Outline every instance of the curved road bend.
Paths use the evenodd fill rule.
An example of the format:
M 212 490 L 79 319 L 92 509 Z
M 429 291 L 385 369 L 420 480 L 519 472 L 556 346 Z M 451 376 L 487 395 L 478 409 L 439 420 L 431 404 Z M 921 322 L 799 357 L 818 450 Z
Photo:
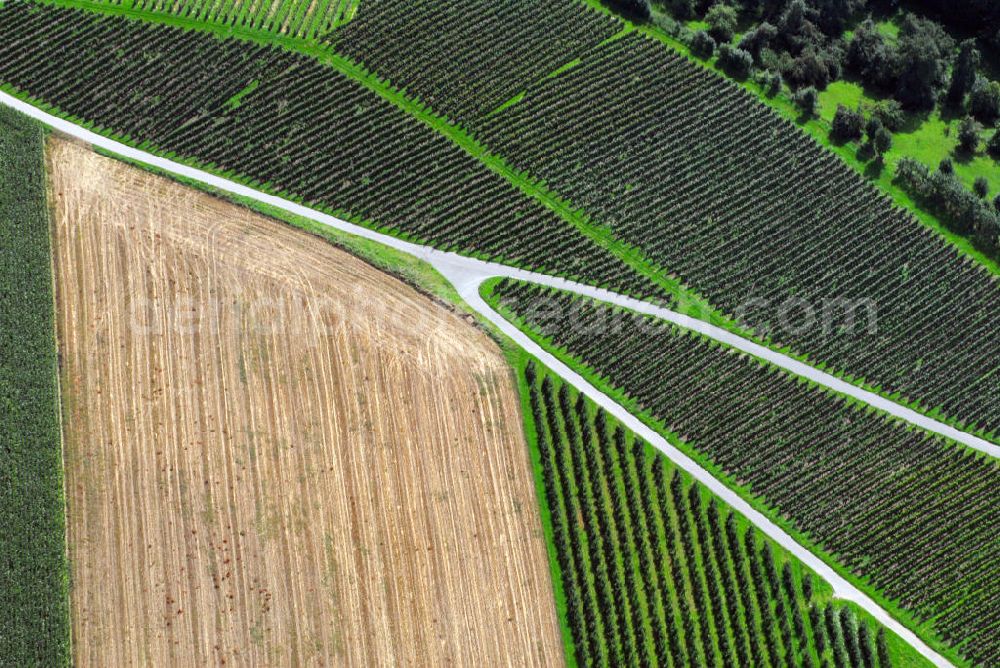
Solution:
M 489 306 L 478 293 L 481 283 L 491 277 L 509 277 L 567 290 L 667 320 L 769 361 L 793 373 L 807 377 L 819 384 L 853 397 L 918 426 L 945 436 L 995 457 L 1000 457 L 1000 447 L 922 415 L 873 393 L 861 389 L 805 364 L 702 321 L 609 291 L 550 276 L 441 251 L 409 242 L 344 221 L 301 205 L 197 169 L 127 146 L 52 115 L 0 91 L 0 103 L 15 109 L 64 134 L 115 153 L 232 194 L 251 199 L 351 234 L 375 241 L 428 262 L 448 280 L 472 308 L 557 374 L 621 421 L 624 425 L 649 442 L 754 524 L 767 535 L 830 583 L 836 596 L 856 603 L 937 666 L 952 665 L 875 602 L 711 474 L 610 398 L 539 346 Z

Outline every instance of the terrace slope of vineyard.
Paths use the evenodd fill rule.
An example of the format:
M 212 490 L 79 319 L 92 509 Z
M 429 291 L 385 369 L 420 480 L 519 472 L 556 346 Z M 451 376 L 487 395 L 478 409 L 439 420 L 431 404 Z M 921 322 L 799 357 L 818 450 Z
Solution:
M 531 198 L 433 130 L 335 70 L 308 57 L 271 47 L 122 18 L 15 1 L 0 8 L 0 82 L 142 147 L 171 153 L 327 211 L 427 244 L 606 285 L 623 292 L 650 295 L 659 291 L 611 252 L 599 246 L 547 206 Z
M 732 510 L 578 392 L 528 360 L 523 370 L 530 419 L 528 432 L 537 450 L 537 471 L 565 601 L 574 654 L 579 665 L 740 666 L 800 666 L 915 667 L 926 663 L 903 643 L 877 625 L 858 619 L 851 609 L 831 599 L 829 587 Z
M 479 72 L 462 66 L 482 51 L 468 18 L 416 17 L 389 2 L 368 6 L 363 20 L 333 34 L 330 43 L 412 94 L 437 85 L 432 103 L 440 112 L 456 115 L 484 145 L 576 206 L 725 313 L 768 340 L 929 412 L 955 419 L 967 429 L 1000 439 L 1000 331 L 996 306 L 1000 299 L 1000 279 L 957 251 L 802 132 L 741 88 L 636 31 L 579 52 L 570 63 L 539 63 L 510 88 L 510 104 L 474 116 L 465 105 L 466 96 L 477 88 Z M 492 31 L 506 36 L 521 28 L 517 13 L 479 13 L 479 24 L 492 26 L 505 17 L 506 26 Z M 581 31 L 596 19 L 589 7 L 567 0 L 557 7 L 577 6 L 566 18 Z M 419 66 L 405 56 L 421 45 Z M 610 32 L 619 21 L 604 15 Z
M 822 550 L 897 605 L 977 665 L 996 665 L 1000 658 L 1000 611 L 995 604 L 1000 591 L 1000 542 L 995 531 L 1000 519 L 994 496 L 1000 485 L 1000 467 L 995 461 L 818 388 L 762 362 L 670 324 L 567 293 L 506 279 L 494 285 L 488 299 L 575 363 L 589 369 L 609 390 L 622 393 L 629 407 L 648 414 L 666 431 L 792 524 Z

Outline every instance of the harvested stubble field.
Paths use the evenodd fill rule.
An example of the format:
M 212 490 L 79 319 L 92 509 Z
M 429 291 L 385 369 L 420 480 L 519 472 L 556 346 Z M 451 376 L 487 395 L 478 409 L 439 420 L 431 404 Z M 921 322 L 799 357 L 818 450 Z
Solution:
M 499 350 L 484 334 L 414 290 L 308 235 L 65 142 L 52 141 L 48 158 L 54 202 L 58 310 L 65 412 L 74 652 L 78 665 L 221 665 L 553 664 L 563 660 L 552 589 L 514 381 Z

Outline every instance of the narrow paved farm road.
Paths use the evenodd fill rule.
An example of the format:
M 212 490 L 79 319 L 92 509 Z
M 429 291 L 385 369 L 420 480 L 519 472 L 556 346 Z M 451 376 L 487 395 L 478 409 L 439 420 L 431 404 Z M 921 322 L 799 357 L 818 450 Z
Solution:
M 65 134 L 120 155 L 205 184 L 220 190 L 257 201 L 351 234 L 369 239 L 424 260 L 446 275 L 459 291 L 464 283 L 481 282 L 486 277 L 509 277 L 561 289 L 657 317 L 694 331 L 755 356 L 835 391 L 852 397 L 926 430 L 946 437 L 994 457 L 1000 458 L 1000 446 L 936 420 L 872 392 L 860 388 L 807 364 L 698 319 L 607 290 L 556 277 L 442 251 L 410 242 L 351 223 L 204 171 L 136 149 L 97 134 L 75 124 L 52 115 L 0 91 L 0 103 L 16 109 Z
M 662 452 L 831 584 L 837 597 L 855 602 L 937 666 L 952 665 L 870 598 L 725 485 L 616 402 L 540 347 L 488 305 L 478 293 L 482 282 L 493 277 L 509 277 L 570 291 L 668 320 L 751 354 L 836 391 L 846 394 L 920 427 L 943 435 L 995 457 L 1000 457 L 1000 447 L 922 415 L 873 393 L 863 390 L 803 363 L 696 319 L 609 291 L 550 276 L 441 251 L 409 242 L 356 225 L 198 169 L 153 155 L 99 135 L 1 92 L 0 102 L 36 119 L 57 131 L 125 157 L 242 197 L 246 197 L 345 232 L 378 242 L 428 262 L 454 285 L 460 295 L 471 307 L 556 373 Z
M 554 372 L 615 417 L 626 427 L 662 452 L 679 467 L 687 472 L 820 576 L 831 584 L 835 597 L 856 603 L 937 666 L 952 666 L 947 660 L 921 641 L 913 632 L 897 621 L 876 602 L 836 572 L 825 562 L 808 549 L 802 546 L 783 530 L 719 480 L 711 473 L 678 449 L 619 404 L 543 349 L 488 305 L 481 297 L 479 291 L 480 284 L 491 276 L 481 276 L 474 279 L 460 269 L 455 275 L 438 267 L 449 281 L 460 280 L 459 293 L 467 303 Z

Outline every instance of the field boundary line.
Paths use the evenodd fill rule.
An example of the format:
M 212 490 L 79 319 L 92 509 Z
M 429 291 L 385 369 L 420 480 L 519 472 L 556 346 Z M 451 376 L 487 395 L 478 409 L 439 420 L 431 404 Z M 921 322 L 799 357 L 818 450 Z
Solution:
M 70 557 L 68 492 L 66 474 L 66 437 L 62 379 L 62 361 L 59 352 L 60 336 L 59 338 L 58 282 L 56 276 L 56 254 L 54 229 L 56 222 L 51 178 L 48 161 L 49 153 L 49 138 L 47 133 L 43 140 L 43 156 L 46 202 L 46 211 L 48 218 L 49 256 L 49 275 L 51 283 L 52 305 L 52 344 L 57 356 L 54 382 L 56 390 L 57 404 L 57 420 L 59 428 L 60 450 L 60 474 L 63 514 L 63 523 L 65 598 L 66 609 L 71 612 L 71 562 Z M 74 642 L 71 616 L 68 632 L 68 654 L 72 659 Z

